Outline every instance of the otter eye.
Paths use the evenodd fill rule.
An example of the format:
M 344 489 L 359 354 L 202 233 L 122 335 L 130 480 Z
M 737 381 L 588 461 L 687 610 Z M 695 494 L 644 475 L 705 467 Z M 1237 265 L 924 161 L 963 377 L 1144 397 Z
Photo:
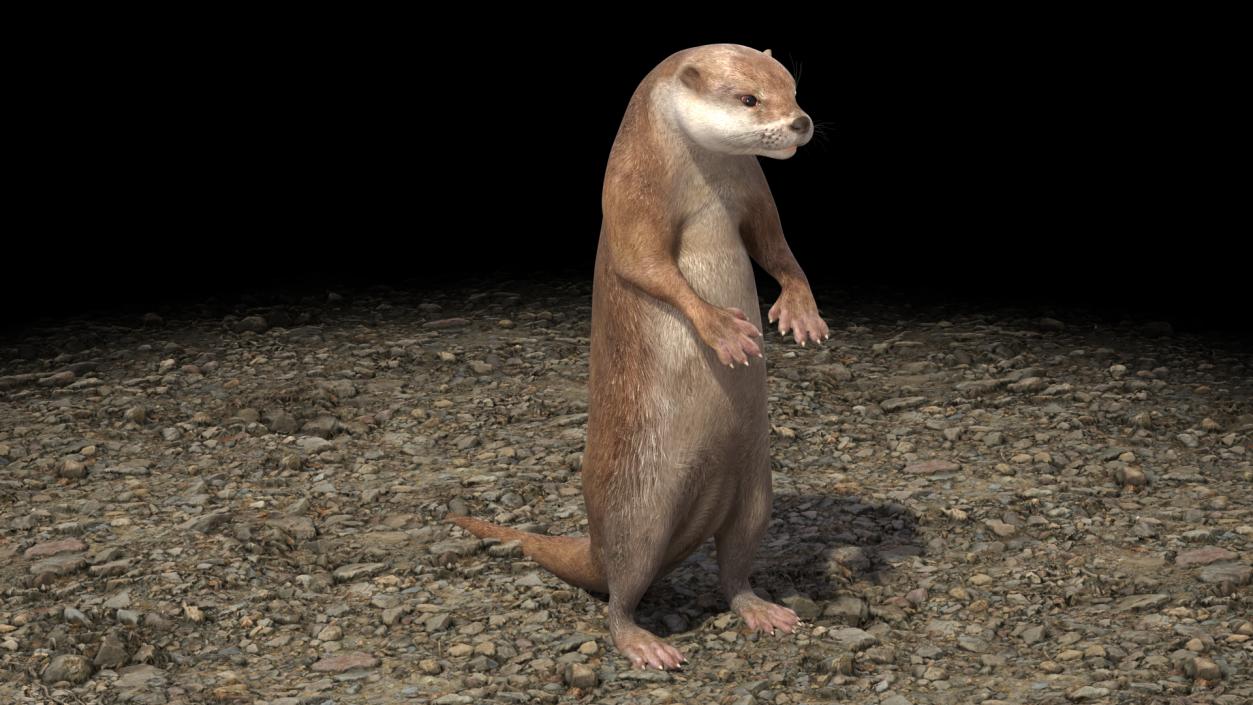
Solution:
M 744 95 L 739 98 L 743 104 L 749 107 L 753 107 L 757 104 L 758 100 L 755 96 L 751 95 Z

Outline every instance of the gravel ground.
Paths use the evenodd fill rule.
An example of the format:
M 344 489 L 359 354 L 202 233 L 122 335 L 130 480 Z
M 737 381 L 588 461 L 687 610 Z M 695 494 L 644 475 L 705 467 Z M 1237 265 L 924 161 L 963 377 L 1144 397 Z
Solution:
M 585 428 L 590 282 L 485 284 L 428 295 L 386 289 L 204 304 L 142 316 L 64 321 L 0 339 L 0 700 L 6 703 L 586 703 L 943 703 L 1247 703 L 1253 695 L 1250 611 L 1253 355 L 1239 344 L 1172 332 L 1164 323 L 1111 325 L 1080 313 L 890 306 L 819 291 L 833 337 L 821 348 L 770 342 L 768 357 L 776 502 L 773 523 L 757 558 L 756 586 L 799 611 L 808 624 L 794 637 L 749 636 L 719 596 L 711 544 L 654 587 L 640 607 L 641 623 L 673 641 L 691 661 L 682 672 L 632 672 L 607 641 L 603 600 L 564 585 L 506 544 L 478 541 L 439 520 L 450 510 L 557 534 L 585 532 L 579 473 Z

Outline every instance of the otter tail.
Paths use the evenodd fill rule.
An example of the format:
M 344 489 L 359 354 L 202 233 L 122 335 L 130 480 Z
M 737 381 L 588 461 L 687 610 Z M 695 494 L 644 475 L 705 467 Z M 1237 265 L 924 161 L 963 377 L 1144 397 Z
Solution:
M 465 516 L 448 516 L 448 520 L 480 538 L 495 538 L 504 541 L 519 540 L 524 554 L 535 561 L 565 582 L 591 592 L 608 594 L 607 579 L 592 557 L 590 539 L 586 537 L 548 536 L 524 532 Z

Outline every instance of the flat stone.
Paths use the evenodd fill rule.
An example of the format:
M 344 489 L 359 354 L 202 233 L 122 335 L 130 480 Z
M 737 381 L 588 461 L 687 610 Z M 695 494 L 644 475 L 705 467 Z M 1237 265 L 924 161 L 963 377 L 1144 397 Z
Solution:
M 1204 567 L 1199 571 L 1198 578 L 1205 583 L 1230 583 L 1236 585 L 1244 585 L 1250 582 L 1250 578 L 1253 577 L 1253 568 L 1246 564 L 1240 563 L 1215 563 Z
M 188 530 L 203 533 L 207 533 L 228 521 L 231 517 L 231 512 L 228 510 L 223 510 L 194 517 L 180 524 L 178 528 L 182 530 Z
M 336 582 L 346 582 L 357 579 L 374 575 L 379 573 L 386 569 L 387 563 L 356 563 L 343 566 L 335 570 L 332 575 Z
M 446 329 L 462 327 L 469 323 L 468 319 L 461 317 L 452 317 L 430 321 L 423 323 L 423 328 L 434 329 Z
M 1134 611 L 1159 607 L 1169 602 L 1170 595 L 1162 593 L 1156 593 L 1154 594 L 1139 594 L 1126 597 L 1118 601 L 1115 606 L 1115 611 Z
M 865 601 L 857 597 L 844 595 L 837 598 L 826 606 L 823 612 L 823 616 L 832 618 L 836 622 L 851 627 L 858 627 L 868 619 L 869 615 L 868 607 Z
M 854 651 L 861 651 L 875 645 L 879 642 L 878 638 L 862 629 L 852 627 L 833 630 L 830 633 L 831 638 Z
M 267 520 L 266 525 L 276 528 L 295 539 L 306 540 L 317 538 L 317 531 L 311 518 L 300 516 L 286 516 Z
M 87 566 L 85 554 L 63 554 L 31 564 L 29 571 L 33 575 L 38 575 L 46 573 L 51 573 L 55 575 L 67 575 L 83 569 Z
M 93 667 L 90 661 L 83 656 L 75 654 L 62 654 L 53 658 L 41 676 L 43 682 L 51 684 L 64 681 L 76 684 L 86 681 L 93 672 Z
M 312 670 L 319 672 L 338 673 L 356 669 L 366 669 L 376 667 L 379 663 L 379 659 L 370 654 L 362 652 L 351 652 L 322 659 L 312 665 Z
M 1067 694 L 1067 699 L 1074 701 L 1086 701 L 1104 697 L 1110 693 L 1108 688 L 1089 686 L 1085 685 Z
M 905 472 L 912 474 L 923 474 L 928 475 L 932 474 L 958 472 L 961 468 L 960 464 L 951 461 L 938 459 L 924 461 L 910 464 L 905 467 Z
M 1209 546 L 1181 553 L 1176 556 L 1175 563 L 1181 567 L 1187 567 L 1199 565 L 1206 565 L 1220 561 L 1230 561 L 1239 558 L 1238 554 L 1222 547 L 1216 546 Z
M 927 400 L 927 397 L 915 396 L 913 397 L 892 398 L 880 402 L 880 407 L 886 412 L 892 412 L 910 409 L 919 407 L 925 404 Z
M 59 540 L 40 543 L 30 547 L 22 554 L 29 559 L 41 558 L 68 552 L 86 551 L 88 547 L 84 542 L 76 538 L 68 538 Z
M 92 566 L 89 571 L 93 576 L 104 577 L 120 575 L 126 572 L 130 566 L 130 559 L 123 559 Z
M 306 436 L 296 440 L 296 445 L 303 451 L 308 454 L 315 454 L 334 447 L 333 443 L 323 438 L 315 436 Z

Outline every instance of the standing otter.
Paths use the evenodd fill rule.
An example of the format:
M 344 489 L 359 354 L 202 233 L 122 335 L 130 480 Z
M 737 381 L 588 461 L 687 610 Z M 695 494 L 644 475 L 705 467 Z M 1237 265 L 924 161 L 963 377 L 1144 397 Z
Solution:
M 812 138 L 813 122 L 796 104 L 794 78 L 770 54 L 739 45 L 721 44 L 692 48 L 670 56 L 647 75 L 632 96 L 609 157 L 602 197 L 603 219 L 596 260 L 593 292 L 588 429 L 583 474 L 590 537 L 554 537 L 525 533 L 465 517 L 448 518 L 478 536 L 520 541 L 525 553 L 569 584 L 608 595 L 608 625 L 614 644 L 636 667 L 677 668 L 683 659 L 677 650 L 634 622 L 634 609 L 652 581 L 674 568 L 710 536 L 715 537 L 721 584 L 730 605 L 751 629 L 793 631 L 799 620 L 793 611 L 755 596 L 749 582 L 752 559 L 771 512 L 766 379 L 761 342 L 759 307 L 750 257 L 782 284 L 782 293 L 768 317 L 800 344 L 829 337 L 807 281 L 784 239 L 775 204 L 755 155 L 787 159 Z

